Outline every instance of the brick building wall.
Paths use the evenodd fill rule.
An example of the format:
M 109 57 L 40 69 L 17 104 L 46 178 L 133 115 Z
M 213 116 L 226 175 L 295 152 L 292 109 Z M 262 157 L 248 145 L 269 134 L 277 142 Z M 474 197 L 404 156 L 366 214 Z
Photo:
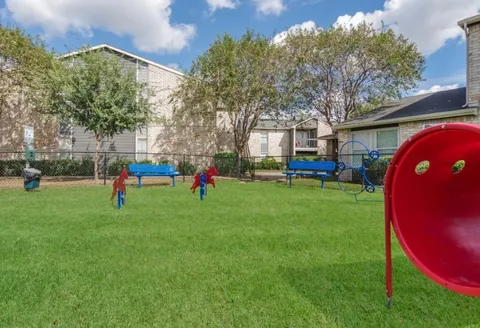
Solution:
M 216 150 L 218 153 L 229 152 L 233 152 L 235 148 L 234 135 L 229 113 L 221 111 L 223 112 L 217 112 L 216 117 L 216 136 L 215 134 L 216 142 Z
M 34 128 L 34 148 L 38 151 L 56 151 L 59 147 L 59 124 L 54 117 L 40 114 L 27 104 L 21 96 L 17 97 L 12 96 L 7 102 L 7 104 L 0 116 L 0 151 L 8 152 L 9 151 L 22 151 L 25 149 L 24 138 L 24 126 L 30 126 Z
M 340 149 L 344 143 L 346 143 L 349 139 L 350 129 L 345 129 L 341 130 L 338 130 L 337 134 L 339 151 L 340 153 Z M 350 152 L 349 145 L 346 145 L 342 151 L 344 153 L 349 154 Z
M 448 118 L 430 120 L 426 120 L 411 122 L 403 123 L 399 124 L 399 133 L 400 145 L 403 143 L 409 138 L 424 129 L 424 125 L 434 125 L 448 123 L 461 123 L 480 124 L 480 121 L 478 117 L 474 115 L 467 115 L 469 116 L 464 116 Z
M 424 129 L 425 125 L 433 125 L 447 123 L 461 123 L 480 124 L 480 117 L 473 115 L 467 115 L 465 116 L 454 117 L 448 118 L 442 118 L 429 120 L 425 120 L 415 121 L 403 123 L 399 123 L 398 129 L 399 133 L 399 147 L 409 138 Z M 339 148 L 346 142 L 350 140 L 350 129 L 343 129 L 338 131 L 338 140 Z M 349 145 L 344 147 L 343 151 L 346 155 L 350 153 Z M 373 130 L 376 128 L 372 125 L 371 129 Z
M 317 129 L 317 137 L 328 135 L 332 133 L 332 131 L 331 127 L 327 124 L 319 120 L 318 122 Z M 318 140 L 317 142 L 317 146 L 318 150 L 317 153 L 321 155 L 327 154 L 331 154 L 332 150 L 331 151 L 331 147 L 328 147 L 329 143 L 325 140 Z
M 469 26 L 468 47 L 468 82 L 469 93 L 468 91 L 469 104 L 472 106 L 478 106 L 480 103 L 480 23 L 476 23 Z
M 147 127 L 148 143 L 148 152 L 159 155 L 154 156 L 153 160 L 157 160 L 164 159 L 162 154 L 176 154 L 180 155 L 185 154 L 191 155 L 193 154 L 214 156 L 215 152 L 215 119 L 212 117 L 208 117 L 189 115 L 173 115 L 173 104 L 169 103 L 171 94 L 180 83 L 181 75 L 152 65 L 149 66 L 149 85 L 155 94 L 152 100 L 155 109 L 154 111 L 158 119 L 156 123 L 152 124 Z M 197 161 L 201 167 L 211 165 L 206 157 L 201 163 Z M 176 162 L 182 156 L 176 156 L 179 158 L 167 158 Z
M 289 130 L 254 130 L 251 134 L 249 142 L 250 151 L 250 155 L 256 157 L 261 157 L 261 132 L 268 132 L 268 156 L 280 157 L 289 156 Z

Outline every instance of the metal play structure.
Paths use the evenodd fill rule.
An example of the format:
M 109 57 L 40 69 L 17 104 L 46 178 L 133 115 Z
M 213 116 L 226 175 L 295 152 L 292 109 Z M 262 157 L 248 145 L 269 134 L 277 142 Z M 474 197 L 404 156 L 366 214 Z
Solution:
M 190 188 L 194 194 L 197 187 L 200 187 L 200 200 L 204 200 L 204 198 L 207 194 L 207 185 L 210 184 L 215 188 L 215 181 L 213 177 L 214 176 L 218 176 L 219 174 L 215 167 L 210 167 L 206 172 L 202 173 L 198 173 L 194 176 L 194 180 L 192 185 Z
M 112 193 L 110 199 L 113 205 L 113 201 L 117 196 L 117 209 L 121 209 L 122 205 L 125 205 L 126 193 L 126 181 L 128 178 L 128 172 L 126 168 L 123 168 L 118 178 L 114 180 L 113 185 Z
M 337 180 L 340 189 L 344 192 L 355 196 L 356 201 L 360 201 L 357 196 L 365 191 L 369 193 L 374 193 L 378 189 L 383 188 L 383 185 L 377 185 L 371 182 L 366 173 L 369 166 L 374 162 L 380 160 L 380 153 L 376 150 L 369 150 L 365 144 L 359 141 L 353 140 L 343 144 L 339 151 L 338 176 Z M 361 154 L 357 155 L 350 155 L 352 160 L 348 161 L 343 152 L 345 147 L 350 144 L 358 144 L 365 150 L 361 152 L 368 155 L 368 160 L 363 160 L 365 155 Z M 354 163 L 354 156 L 359 156 L 363 159 L 358 163 Z M 355 183 L 354 180 L 359 180 L 360 183 Z
M 404 252 L 417 269 L 435 283 L 451 291 L 462 295 L 480 297 L 480 176 L 477 171 L 480 166 L 480 126 L 462 123 L 451 123 L 436 126 L 423 130 L 404 142 L 393 157 L 387 171 L 384 189 L 385 199 L 386 282 L 387 306 L 391 308 L 392 283 L 391 226 Z M 417 169 L 422 165 L 422 170 Z

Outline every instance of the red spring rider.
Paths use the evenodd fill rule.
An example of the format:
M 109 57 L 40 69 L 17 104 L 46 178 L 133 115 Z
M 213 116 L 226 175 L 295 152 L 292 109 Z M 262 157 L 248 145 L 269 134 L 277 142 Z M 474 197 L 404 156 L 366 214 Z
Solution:
M 206 182 L 205 186 L 209 184 L 211 184 L 215 189 L 215 182 L 213 178 L 213 176 L 219 176 L 219 174 L 215 167 L 211 167 L 204 173 L 206 176 Z M 192 193 L 195 193 L 197 186 L 198 188 L 201 184 L 201 173 L 197 173 L 194 177 L 194 181 L 191 187 L 190 186 L 190 190 L 192 190 Z
M 128 179 L 128 173 L 126 168 L 124 168 L 117 179 L 114 180 L 113 184 L 113 188 L 110 200 L 111 200 L 112 204 L 115 197 L 117 194 L 117 208 L 120 209 L 122 204 L 123 205 L 125 204 L 126 190 L 126 181 L 124 180 Z

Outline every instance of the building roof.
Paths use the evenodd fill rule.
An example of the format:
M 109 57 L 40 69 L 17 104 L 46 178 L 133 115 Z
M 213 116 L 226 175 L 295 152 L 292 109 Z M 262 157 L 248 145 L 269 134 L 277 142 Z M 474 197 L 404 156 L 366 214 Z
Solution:
M 379 107 L 369 112 L 334 126 L 334 130 L 356 127 L 387 124 L 426 119 L 432 119 L 438 117 L 451 117 L 476 113 L 476 108 L 468 107 L 465 106 L 466 98 L 466 87 L 425 94 L 410 96 L 387 104 Z
M 465 25 L 467 25 L 468 26 L 473 24 L 480 23 L 480 14 L 474 16 L 467 18 L 466 18 L 462 20 L 457 23 L 463 30 Z
M 294 123 L 293 121 L 285 120 L 278 120 L 264 119 L 260 119 L 255 127 L 257 129 L 289 129 Z
M 185 74 L 181 72 L 166 66 L 157 63 L 142 57 L 133 54 L 123 50 L 119 49 L 108 44 L 99 44 L 99 45 L 88 48 L 82 51 L 76 51 L 68 53 L 58 56 L 58 58 L 64 58 L 68 57 L 73 56 L 82 52 L 95 50 L 100 49 L 108 49 L 113 51 L 144 62 L 148 64 L 162 69 L 169 72 L 176 74 L 180 76 L 184 76 Z

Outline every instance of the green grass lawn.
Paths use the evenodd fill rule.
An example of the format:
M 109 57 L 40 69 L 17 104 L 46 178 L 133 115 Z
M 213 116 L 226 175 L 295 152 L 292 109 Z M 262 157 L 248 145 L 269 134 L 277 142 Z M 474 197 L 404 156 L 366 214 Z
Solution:
M 119 210 L 109 203 L 110 186 L 69 189 L 48 189 L 28 193 L 24 191 L 0 191 L 0 327 L 301 327 L 480 327 L 480 300 L 455 294 L 433 283 L 412 266 L 394 238 L 394 293 L 392 310 L 385 307 L 383 203 L 356 203 L 354 198 L 334 189 L 323 190 L 296 183 L 291 189 L 280 183 L 245 183 L 219 180 L 203 202 L 189 191 L 189 183 L 177 183 L 176 188 L 147 186 L 141 189 L 129 188 L 126 206 Z

